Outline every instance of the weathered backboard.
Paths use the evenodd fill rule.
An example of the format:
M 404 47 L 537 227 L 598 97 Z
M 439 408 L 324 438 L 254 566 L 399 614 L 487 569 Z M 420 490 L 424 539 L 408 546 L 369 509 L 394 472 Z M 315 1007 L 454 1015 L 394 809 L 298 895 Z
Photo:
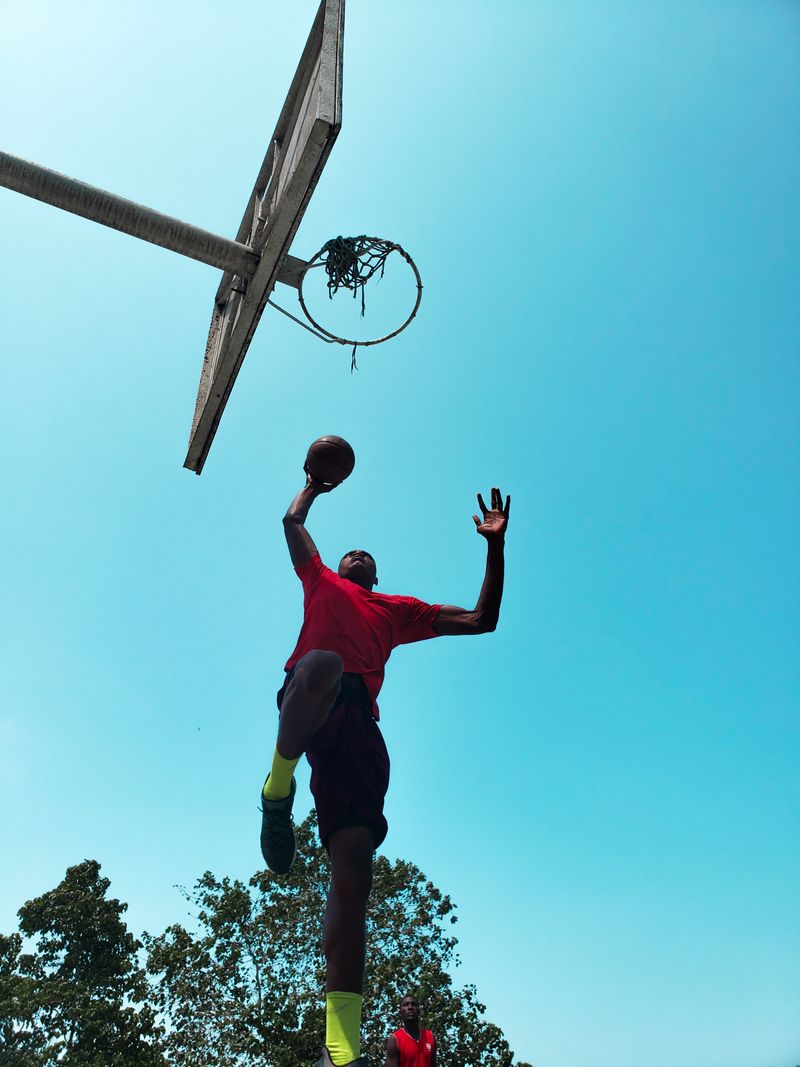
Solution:
M 185 466 L 200 475 L 224 408 L 254 333 L 290 249 L 291 244 L 341 125 L 342 76 L 345 0 L 322 0 L 236 238 L 259 258 L 251 276 L 225 272 L 216 294 Z

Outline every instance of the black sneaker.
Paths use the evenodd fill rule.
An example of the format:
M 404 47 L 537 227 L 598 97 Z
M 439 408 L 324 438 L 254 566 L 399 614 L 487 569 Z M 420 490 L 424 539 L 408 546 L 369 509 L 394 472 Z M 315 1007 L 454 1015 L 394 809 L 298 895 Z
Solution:
M 289 796 L 278 800 L 268 800 L 262 795 L 262 824 L 260 840 L 262 854 L 269 869 L 275 874 L 285 874 L 290 870 L 296 854 L 296 845 L 291 813 L 296 790 L 296 785 L 293 777 Z
M 327 1047 L 324 1047 L 320 1058 L 317 1063 L 316 1067 L 334 1067 L 328 1051 Z M 361 1056 L 354 1060 L 350 1061 L 343 1067 L 369 1067 L 369 1059 L 365 1056 Z

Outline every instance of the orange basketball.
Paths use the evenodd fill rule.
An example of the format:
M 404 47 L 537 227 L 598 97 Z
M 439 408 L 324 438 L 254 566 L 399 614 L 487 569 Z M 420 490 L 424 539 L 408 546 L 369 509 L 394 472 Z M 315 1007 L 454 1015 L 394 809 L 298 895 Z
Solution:
M 355 454 L 349 443 L 342 438 L 335 435 L 326 435 L 315 440 L 308 449 L 306 460 L 306 466 L 309 472 L 314 478 L 327 484 L 339 484 L 351 474 L 355 464 Z

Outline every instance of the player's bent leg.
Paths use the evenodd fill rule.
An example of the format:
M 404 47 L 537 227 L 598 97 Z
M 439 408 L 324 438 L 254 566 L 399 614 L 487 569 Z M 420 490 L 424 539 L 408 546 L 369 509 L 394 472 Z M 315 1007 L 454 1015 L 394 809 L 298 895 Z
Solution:
M 295 792 L 294 769 L 309 741 L 325 722 L 340 692 L 343 664 L 338 654 L 323 650 L 313 650 L 305 655 L 296 665 L 282 700 L 279 732 L 271 769 L 262 789 L 262 822 L 260 842 L 262 854 L 269 869 L 278 874 L 286 874 L 291 867 L 297 850 L 291 815 Z
M 333 1066 L 366 1064 L 366 1058 L 360 1058 L 360 1023 L 365 956 L 366 909 L 372 882 L 374 842 L 371 829 L 356 826 L 340 828 L 332 834 L 329 843 L 331 863 L 331 880 L 325 916 L 324 949 L 327 963 L 326 998 L 326 1048 Z
M 299 758 L 306 749 L 312 737 L 324 724 L 340 692 L 343 669 L 342 659 L 335 653 L 325 650 L 312 650 L 302 657 L 296 665 L 282 701 L 277 747 L 282 756 L 289 760 Z

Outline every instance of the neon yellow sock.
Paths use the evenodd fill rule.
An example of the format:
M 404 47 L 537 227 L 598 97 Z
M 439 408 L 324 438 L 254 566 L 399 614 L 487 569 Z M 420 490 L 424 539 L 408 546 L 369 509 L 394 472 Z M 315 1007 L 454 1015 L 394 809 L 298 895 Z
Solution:
M 276 746 L 271 771 L 261 793 L 266 800 L 280 800 L 289 796 L 291 789 L 291 783 L 294 770 L 300 758 L 286 759 L 279 753 Z
M 360 1027 L 362 1004 L 362 996 L 356 993 L 335 991 L 326 993 L 326 1044 L 333 1064 L 340 1067 L 358 1058 L 360 1054 Z

